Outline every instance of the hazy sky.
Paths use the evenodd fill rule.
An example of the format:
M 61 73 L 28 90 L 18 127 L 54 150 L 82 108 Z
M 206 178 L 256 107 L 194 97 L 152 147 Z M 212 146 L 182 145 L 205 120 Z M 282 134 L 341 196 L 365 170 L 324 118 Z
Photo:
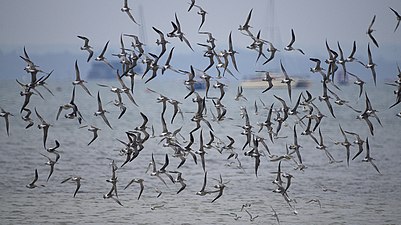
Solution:
M 324 0 L 281 0 L 272 5 L 270 0 L 237 1 L 229 0 L 197 0 L 196 2 L 208 12 L 204 26 L 202 30 L 211 31 L 225 49 L 228 33 L 233 30 L 235 45 L 244 47 L 250 44 L 250 39 L 240 34 L 237 29 L 245 20 L 250 9 L 254 8 L 251 22 L 252 28 L 255 33 L 261 28 L 263 38 L 274 41 L 278 46 L 285 46 L 290 38 L 290 29 L 294 28 L 297 38 L 296 45 L 308 52 L 308 49 L 324 48 L 324 41 L 326 37 L 333 46 L 338 40 L 345 46 L 350 46 L 354 40 L 363 45 L 369 41 L 365 33 L 374 14 L 378 17 L 373 28 L 377 30 L 374 34 L 383 49 L 392 45 L 401 46 L 401 27 L 397 32 L 393 32 L 396 22 L 395 15 L 390 11 L 389 6 L 401 12 L 401 1 L 353 0 L 328 1 Z M 32 51 L 42 52 L 51 51 L 72 51 L 71 47 L 78 47 L 82 42 L 75 36 L 79 34 L 90 37 L 92 44 L 95 48 L 101 48 L 107 40 L 111 40 L 111 46 L 118 47 L 120 33 L 130 33 L 139 34 L 141 28 L 131 22 L 126 14 L 120 11 L 124 0 L 87 0 L 83 1 L 73 0 L 64 1 L 46 0 L 25 1 L 21 0 L 0 1 L 0 48 L 4 51 L 19 49 L 25 45 Z M 206 37 L 198 35 L 196 31 L 200 21 L 200 16 L 196 14 L 196 9 L 188 13 L 189 0 L 130 0 L 129 4 L 133 11 L 134 16 L 143 26 L 148 42 L 153 44 L 158 35 L 150 28 L 154 26 L 166 33 L 172 30 L 170 21 L 174 20 L 174 13 L 176 12 L 182 24 L 183 29 L 194 46 L 196 41 L 204 41 Z M 269 28 L 272 24 L 276 26 L 274 30 L 274 40 Z M 271 10 L 274 5 L 276 10 Z M 140 15 L 142 7 L 142 18 Z
M 356 58 L 367 62 L 367 46 L 370 41 L 366 31 L 374 15 L 376 15 L 373 34 L 379 42 L 379 49 L 371 45 L 374 62 L 378 64 L 377 69 L 380 78 L 393 77 L 396 72 L 396 64 L 401 65 L 401 26 L 394 32 L 397 21 L 389 6 L 401 13 L 401 0 L 339 0 L 335 1 L 321 0 L 242 0 L 196 0 L 196 3 L 208 12 L 202 31 L 211 31 L 216 39 L 216 52 L 228 48 L 228 36 L 231 30 L 234 47 L 239 53 L 237 59 L 241 75 L 252 74 L 256 70 L 265 69 L 275 71 L 279 70 L 279 59 L 283 61 L 290 74 L 309 74 L 309 67 L 313 66 L 308 57 L 316 57 L 323 60 L 328 57 L 325 45 L 326 38 L 332 49 L 337 51 L 337 41 L 339 41 L 346 56 L 350 54 L 353 41 L 357 42 Z M 25 45 L 29 53 L 45 69 L 56 69 L 60 78 L 63 72 L 66 76 L 73 73 L 73 62 L 77 58 L 84 62 L 86 54 L 79 49 L 83 43 L 76 35 L 88 36 L 95 52 L 95 56 L 99 55 L 105 43 L 110 40 L 106 56 L 111 61 L 111 54 L 119 52 L 121 33 L 137 34 L 147 45 L 147 51 L 158 54 L 161 48 L 154 44 L 159 35 L 153 31 L 152 25 L 166 34 L 172 30 L 171 21 L 175 21 L 174 14 L 177 13 L 183 31 L 195 49 L 195 54 L 183 43 L 176 39 L 166 39 L 172 43 L 167 48 L 175 47 L 173 65 L 186 70 L 189 64 L 202 68 L 208 66 L 208 60 L 202 57 L 203 48 L 195 44 L 200 42 L 205 43 L 207 36 L 196 33 L 202 19 L 194 7 L 191 12 L 187 12 L 190 0 L 128 0 L 132 13 L 141 26 L 135 25 L 121 9 L 124 0 L 70 0 L 66 1 L 48 0 L 38 0 L 32 1 L 15 0 L 11 1 L 0 1 L 0 53 L 4 53 L 0 63 L 2 74 L 17 74 L 25 63 L 15 55 L 23 54 L 23 49 Z M 264 59 L 255 64 L 257 53 L 246 48 L 253 40 L 238 31 L 239 25 L 244 23 L 252 8 L 251 30 L 255 35 L 260 29 L 262 38 L 273 42 L 276 47 L 281 50 L 272 63 L 262 66 Z M 296 40 L 294 46 L 303 49 L 305 56 L 297 52 L 290 53 L 282 50 L 291 40 L 291 29 L 295 30 Z M 359 64 L 353 64 L 350 71 L 369 77 L 370 73 Z M 86 75 L 91 64 L 80 63 L 80 70 Z M 125 38 L 125 47 L 129 46 L 129 39 Z M 42 60 L 38 60 L 37 54 L 43 55 Z M 161 58 L 163 62 L 167 56 Z

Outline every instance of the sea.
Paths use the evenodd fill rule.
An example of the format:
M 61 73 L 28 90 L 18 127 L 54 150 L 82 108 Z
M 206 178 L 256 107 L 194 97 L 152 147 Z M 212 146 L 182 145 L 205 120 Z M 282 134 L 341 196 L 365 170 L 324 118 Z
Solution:
M 85 84 L 93 96 L 88 95 L 80 86 L 76 87 L 75 102 L 83 116 L 82 123 L 64 117 L 65 110 L 57 121 L 56 116 L 60 105 L 70 102 L 72 91 L 72 81 L 49 79 L 47 86 L 54 96 L 42 87 L 37 87 L 43 98 L 34 94 L 29 105 L 35 125 L 27 129 L 20 112 L 24 99 L 20 94 L 21 89 L 15 80 L 1 80 L 0 85 L 0 107 L 14 115 L 10 117 L 10 136 L 6 132 L 4 119 L 0 117 L 0 224 L 400 224 L 401 218 L 401 165 L 401 118 L 395 115 L 401 111 L 401 105 L 388 109 L 395 101 L 394 88 L 381 81 L 375 86 L 370 82 L 364 88 L 381 122 L 382 126 L 373 118 L 374 135 L 370 134 L 367 123 L 357 119 L 358 113 L 347 107 L 337 105 L 331 100 L 336 118 L 331 116 L 326 105 L 317 98 L 322 92 L 320 80 L 312 81 L 309 87 L 292 89 L 292 101 L 289 100 L 287 88 L 274 87 L 263 94 L 263 89 L 243 89 L 244 99 L 234 100 L 241 82 L 227 77 L 218 81 L 226 84 L 226 93 L 221 102 L 228 109 L 224 121 L 213 121 L 212 112 L 217 115 L 212 99 L 206 99 L 206 118 L 211 124 L 215 138 L 213 144 L 222 146 L 229 143 L 228 135 L 236 141 L 233 145 L 239 161 L 233 158 L 227 159 L 230 154 L 226 149 L 220 152 L 215 148 L 206 149 L 205 160 L 207 175 L 206 190 L 214 192 L 203 196 L 195 195 L 203 186 L 204 172 L 200 163 L 199 154 L 197 165 L 189 155 L 184 165 L 177 169 L 181 159 L 175 157 L 172 148 L 163 146 L 161 119 L 162 105 L 156 101 L 160 94 L 179 101 L 183 116 L 177 115 L 172 124 L 173 106 L 168 103 L 164 115 L 169 132 L 181 128 L 176 140 L 183 146 L 188 144 L 190 131 L 197 126 L 191 119 L 197 111 L 197 103 L 193 101 L 194 95 L 184 99 L 189 91 L 183 83 L 188 78 L 184 75 L 171 79 L 158 77 L 147 84 L 141 79 L 135 80 L 133 95 L 139 106 L 135 106 L 123 93 L 122 98 L 127 108 L 126 113 L 118 120 L 120 110 L 110 102 L 116 99 L 116 94 L 98 84 L 119 87 L 119 82 L 112 80 L 90 80 Z M 315 148 L 316 144 L 309 136 L 301 135 L 305 128 L 296 117 L 290 115 L 283 125 L 277 139 L 271 142 L 265 128 L 260 133 L 256 123 L 265 121 L 269 106 L 274 102 L 274 108 L 282 108 L 281 104 L 273 95 L 282 97 L 291 109 L 300 94 L 307 90 L 316 98 L 315 103 L 324 115 L 320 127 L 327 149 L 339 163 L 330 163 L 324 152 Z M 244 154 L 252 148 L 248 146 L 241 150 L 247 138 L 241 134 L 245 119 L 241 113 L 241 108 L 246 108 L 254 134 L 264 138 L 272 154 L 281 155 L 286 154 L 286 146 L 294 143 L 294 127 L 295 123 L 303 163 L 307 168 L 299 170 L 293 160 L 282 160 L 281 171 L 293 176 L 287 192 L 292 201 L 288 204 L 281 194 L 273 192 L 277 187 L 273 182 L 277 176 L 278 162 L 269 159 L 266 149 L 260 145 L 261 156 L 257 176 L 255 172 L 255 159 Z M 142 124 L 141 112 L 148 117 L 148 133 L 154 126 L 154 136 L 144 143 L 144 148 L 136 159 L 121 167 L 126 157 L 119 151 L 125 147 L 119 140 L 127 142 L 126 132 L 134 129 Z M 370 155 L 379 169 L 380 175 L 369 162 L 363 162 L 367 149 L 347 166 L 345 147 L 338 143 L 345 140 L 340 131 L 340 125 L 345 130 L 359 134 L 364 141 L 368 136 L 370 147 Z M 167 176 L 161 175 L 167 185 L 146 171 L 153 156 L 158 169 L 164 164 L 166 153 L 169 157 L 169 164 L 165 170 L 181 172 L 187 187 L 177 194 L 182 185 L 170 181 Z M 34 111 L 35 107 L 45 121 L 51 124 L 46 144 L 50 148 L 58 141 L 60 158 L 55 165 L 53 175 L 47 180 L 50 170 L 45 155 L 53 159 L 55 155 L 47 152 L 43 146 L 43 132 L 37 126 L 40 122 Z M 359 87 L 351 83 L 345 86 L 329 87 L 356 109 L 365 110 L 365 93 L 359 98 Z M 106 180 L 112 177 L 112 160 L 116 165 L 118 198 L 123 207 L 111 198 L 102 198 L 113 186 Z M 201 128 L 193 133 L 194 138 L 193 151 L 199 151 L 201 129 L 205 144 L 210 140 L 210 128 L 202 121 Z M 98 106 L 97 97 L 98 91 L 112 129 L 107 126 L 100 117 L 94 116 Z M 93 125 L 100 128 L 99 137 L 88 147 L 92 134 L 85 125 Z M 74 198 L 76 183 L 72 181 L 60 183 L 70 176 L 82 176 L 80 189 Z M 144 179 L 144 191 L 138 201 L 139 184 L 135 183 L 124 189 L 132 179 Z M 226 186 L 221 197 L 212 203 L 218 194 L 216 187 L 221 177 Z M 39 187 L 30 189 L 25 186 L 33 181 L 35 168 L 40 176 L 36 183 Z M 208 96 L 219 97 L 220 93 L 218 89 L 211 87 Z M 351 158 L 358 150 L 357 144 L 351 145 Z M 205 89 L 196 90 L 201 97 L 205 97 Z M 300 117 L 308 113 L 299 107 Z M 346 135 L 351 144 L 355 139 L 351 135 Z M 30 78 L 26 75 L 19 80 L 27 82 Z M 312 134 L 319 139 L 318 129 Z M 170 173 L 176 179 L 177 173 Z

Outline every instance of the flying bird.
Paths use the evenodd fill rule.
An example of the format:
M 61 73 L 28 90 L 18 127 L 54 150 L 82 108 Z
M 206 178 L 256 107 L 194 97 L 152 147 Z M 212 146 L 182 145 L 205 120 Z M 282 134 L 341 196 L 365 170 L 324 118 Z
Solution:
M 129 8 L 128 4 L 128 0 L 124 0 L 124 4 L 122 8 L 121 7 L 121 11 L 126 13 L 129 17 L 135 24 L 139 25 L 134 18 L 131 12 L 130 13 L 131 8 Z
M 97 96 L 98 107 L 98 111 L 97 111 L 93 114 L 96 116 L 101 116 L 103 120 L 106 124 L 108 126 L 112 129 L 113 129 L 110 124 L 105 115 L 105 114 L 107 111 L 103 109 L 102 103 L 101 100 L 99 90 Z
M 395 26 L 394 32 L 396 32 L 396 31 L 399 26 L 401 19 L 401 15 L 396 11 L 392 8 L 390 6 L 390 8 L 394 13 L 396 17 L 397 21 L 396 28 Z
M 35 106 L 35 112 L 38 118 L 41 122 L 42 123 L 38 125 L 39 130 L 40 129 L 43 129 L 43 145 L 46 150 L 46 142 L 48 134 L 48 130 L 52 125 L 46 122 L 38 112 Z
M 158 57 L 159 59 L 166 51 L 166 44 L 169 43 L 165 38 L 163 32 L 162 32 L 158 29 L 154 27 L 152 27 L 155 32 L 159 34 L 160 39 L 157 39 L 156 43 L 157 45 L 161 45 L 161 49 L 162 48 L 160 53 Z
M 124 190 L 128 188 L 133 182 L 134 184 L 134 182 L 139 184 L 140 185 L 140 189 L 139 194 L 137 200 L 139 200 L 143 192 L 144 188 L 144 180 L 142 179 L 132 179 L 126 186 L 124 189 Z
M 291 101 L 291 82 L 293 82 L 293 79 L 290 78 L 287 73 L 281 61 L 280 60 L 280 64 L 282 72 L 284 76 L 284 78 L 281 82 L 281 83 L 285 83 L 287 86 L 289 98 Z
M 296 50 L 303 54 L 304 56 L 305 54 L 303 50 L 298 48 L 294 48 L 292 45 L 294 44 L 295 40 L 295 34 L 293 29 L 291 29 L 291 36 L 292 34 L 291 38 L 292 37 L 289 44 L 283 49 L 287 51 L 292 51 Z
M 80 85 L 88 95 L 92 96 L 92 95 L 88 89 L 84 84 L 85 82 L 86 84 L 86 81 L 81 79 L 80 74 L 80 73 L 78 65 L 77 60 L 75 62 L 75 80 L 71 83 L 75 86 L 76 85 Z M 74 94 L 75 92 L 75 88 L 73 92 Z
M 199 27 L 198 26 L 198 31 L 200 30 L 203 25 L 204 24 L 207 12 L 200 6 L 195 4 L 194 7 L 198 8 L 200 10 L 196 13 L 201 16 L 201 23 Z
M 78 35 L 77 37 L 83 40 L 84 40 L 84 44 L 80 49 L 88 52 L 89 54 L 87 60 L 88 63 L 92 57 L 94 52 L 93 53 L 92 46 L 89 45 L 89 39 L 87 37 Z
M 9 116 L 15 116 L 9 112 L 5 111 L 4 109 L 0 107 L 0 117 L 3 117 L 5 120 L 6 131 L 8 136 L 10 135 L 9 132 Z
M 251 28 L 251 26 L 249 24 L 252 14 L 253 9 L 251 9 L 244 24 L 239 26 L 238 30 L 242 31 L 246 31 L 249 36 L 253 36 L 251 32 L 250 33 L 249 28 Z
M 83 179 L 79 176 L 72 176 L 67 178 L 61 182 L 62 184 L 70 180 L 76 182 L 76 189 L 73 195 L 73 197 L 75 197 L 79 190 L 81 186 L 81 182 L 79 182 Z
M 35 170 L 35 174 L 34 178 L 32 182 L 26 185 L 27 188 L 32 189 L 38 187 L 35 183 L 37 182 L 38 178 L 38 172 L 36 168 Z
M 102 129 L 96 127 L 92 125 L 90 125 L 88 129 L 88 131 L 92 132 L 93 133 L 93 137 L 89 143 L 87 144 L 88 146 L 96 140 L 98 136 L 98 131 Z M 78 127 L 80 128 L 84 128 L 88 126 L 89 125 L 85 125 L 85 126 Z
M 45 164 L 50 166 L 50 169 L 49 174 L 47 180 L 48 181 L 53 173 L 54 171 L 54 165 L 58 162 L 55 160 L 53 160 L 49 157 L 41 153 L 40 154 L 48 159 L 48 160 Z
M 375 84 L 376 86 L 376 73 L 375 68 L 376 64 L 373 61 L 371 52 L 369 42 L 368 44 L 368 63 L 366 64 L 362 63 L 364 62 L 358 61 L 358 62 L 366 68 L 371 70 L 372 76 Z
M 360 79 L 357 75 L 353 74 L 354 73 L 346 72 L 357 80 L 354 81 L 354 85 L 355 84 L 359 86 L 359 96 L 357 97 L 361 97 L 363 90 L 363 86 L 365 83 L 364 81 Z
M 381 174 L 378 168 L 373 162 L 374 158 L 370 157 L 370 150 L 368 138 L 367 136 L 365 143 L 366 141 L 366 155 L 364 159 L 361 161 L 366 162 L 370 162 L 375 169 L 379 174 Z
M 368 28 L 366 33 L 373 42 L 377 48 L 378 47 L 379 47 L 378 43 L 375 38 L 374 38 L 372 34 L 375 30 L 373 29 L 372 28 L 376 18 L 376 16 L 375 14 Z
M 114 67 L 109 63 L 104 55 L 107 49 L 109 42 L 108 40 L 104 47 L 100 55 L 96 58 L 94 59 L 97 61 L 102 61 L 112 69 L 114 70 Z

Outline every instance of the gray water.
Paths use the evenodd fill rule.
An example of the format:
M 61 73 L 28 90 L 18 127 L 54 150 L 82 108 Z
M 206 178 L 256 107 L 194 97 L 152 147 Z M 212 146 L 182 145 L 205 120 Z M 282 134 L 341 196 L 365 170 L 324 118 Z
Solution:
M 197 107 L 190 99 L 184 100 L 187 91 L 182 83 L 184 79 L 173 80 L 157 79 L 146 85 L 140 79 L 136 84 L 134 93 L 139 107 L 134 106 L 123 96 L 128 109 L 125 115 L 118 121 L 119 109 L 110 104 L 104 107 L 111 112 L 106 115 L 114 129 L 108 128 L 101 119 L 92 115 L 97 109 L 97 99 L 88 96 L 81 88 L 77 87 L 76 102 L 85 119 L 82 125 L 92 124 L 101 128 L 98 139 L 87 147 L 92 135 L 86 128 L 79 129 L 78 121 L 64 118 L 64 111 L 59 120 L 55 120 L 58 107 L 70 101 L 72 86 L 70 82 L 50 82 L 49 87 L 55 92 L 54 97 L 41 88 L 45 101 L 34 95 L 29 106 L 33 111 L 34 105 L 47 122 L 53 124 L 49 131 L 47 146 L 53 146 L 56 139 L 62 144 L 59 149 L 61 157 L 50 180 L 46 181 L 50 169 L 41 153 L 54 157 L 43 149 L 42 132 L 36 126 L 39 122 L 33 112 L 34 126 L 25 130 L 26 123 L 21 120 L 19 111 L 24 99 L 19 96 L 19 89 L 15 81 L 4 81 L 0 83 L 0 106 L 16 115 L 10 119 L 11 130 L 8 138 L 4 128 L 4 121 L 0 117 L 0 144 L 1 148 L 0 167 L 0 224 L 248 224 L 277 224 L 270 207 L 275 209 L 282 224 L 399 224 L 401 217 L 400 150 L 401 119 L 395 116 L 401 108 L 387 109 L 395 100 L 391 87 L 380 84 L 366 88 L 374 108 L 378 109 L 383 128 L 372 118 L 376 135 L 370 136 L 366 123 L 355 119 L 358 114 L 345 107 L 333 105 L 337 119 L 332 118 L 324 104 L 316 101 L 323 114 L 328 116 L 322 120 L 321 128 L 328 149 L 340 163 L 330 164 L 322 151 L 315 149 L 315 143 L 308 137 L 299 135 L 304 128 L 297 126 L 298 136 L 304 163 L 308 167 L 304 171 L 294 170 L 294 162 L 282 161 L 282 171 L 290 173 L 294 176 L 287 194 L 297 201 L 291 203 L 297 212 L 290 208 L 281 195 L 272 192 L 276 187 L 272 182 L 275 178 L 278 162 L 269 162 L 268 157 L 262 157 L 257 178 L 254 173 L 254 159 L 244 156 L 242 149 L 245 139 L 239 126 L 245 124 L 240 115 L 240 106 L 247 106 L 254 133 L 258 131 L 255 123 L 265 121 L 267 112 L 262 107 L 259 97 L 269 106 L 274 101 L 277 108 L 282 105 L 272 97 L 274 93 L 289 102 L 286 89 L 274 88 L 263 95 L 260 89 L 245 89 L 244 94 L 248 100 L 233 101 L 238 84 L 231 80 L 220 81 L 228 84 L 227 93 L 222 102 L 228 109 L 227 119 L 219 123 L 211 122 L 216 136 L 228 144 L 227 134 L 236 139 L 235 145 L 244 170 L 226 160 L 228 152 L 219 153 L 214 149 L 206 149 L 206 168 L 208 172 L 207 190 L 212 190 L 220 175 L 229 182 L 221 198 L 211 204 L 217 193 L 204 196 L 194 195 L 202 188 L 203 172 L 201 164 L 195 165 L 191 158 L 179 169 L 187 185 L 185 190 L 176 195 L 181 185 L 171 183 L 166 176 L 167 187 L 158 179 L 145 172 L 153 153 L 159 169 L 167 152 L 171 158 L 167 170 L 175 170 L 180 160 L 171 156 L 174 151 L 159 144 L 160 137 L 148 140 L 138 158 L 117 170 L 119 198 L 124 208 L 111 199 L 103 199 L 103 195 L 111 189 L 111 184 L 105 181 L 111 177 L 110 163 L 113 158 L 120 167 L 126 157 L 119 155 L 119 149 L 125 147 L 115 139 L 126 140 L 125 132 L 142 124 L 141 111 L 149 117 L 149 126 L 154 125 L 156 136 L 161 133 L 160 118 L 162 106 L 156 102 L 157 94 L 146 91 L 147 87 L 182 102 L 181 108 L 184 113 L 184 120 L 178 115 L 173 124 L 169 123 L 172 113 L 172 106 L 167 104 L 166 119 L 170 132 L 182 126 L 181 134 L 188 140 L 188 132 L 196 126 L 190 120 Z M 370 164 L 361 161 L 365 153 L 346 166 L 344 147 L 333 142 L 343 140 L 338 124 L 345 130 L 359 133 L 364 140 L 369 135 L 371 154 L 380 170 L 379 175 Z M 288 138 L 275 140 L 274 144 L 267 140 L 271 153 L 279 155 L 285 153 L 285 144 L 293 144 L 293 125 L 296 118 L 290 117 L 279 134 Z M 337 93 L 357 108 L 364 110 L 365 98 L 358 98 L 358 86 L 341 86 L 342 91 Z M 113 100 L 116 96 L 107 89 L 98 87 L 96 83 L 119 85 L 115 82 L 105 81 L 89 81 L 88 86 L 94 97 L 99 89 L 104 103 Z M 82 176 L 81 187 L 74 199 L 75 183 L 69 182 L 63 184 L 59 183 L 70 175 Z M 123 189 L 133 177 L 145 179 L 145 190 L 138 201 L 139 185 L 134 184 L 127 189 Z M 39 173 L 37 184 L 46 186 L 33 189 L 24 187 L 33 180 L 35 168 Z M 315 97 L 321 94 L 321 85 L 317 82 L 308 89 Z M 252 223 L 241 207 L 247 203 L 252 205 L 246 209 L 254 216 L 259 215 Z M 209 141 L 209 129 L 202 123 L 205 142 Z M 199 148 L 199 131 L 195 131 L 194 150 Z M 294 89 L 292 106 L 302 89 Z M 208 117 L 210 121 L 213 103 L 208 101 Z M 255 115 L 253 104 L 257 100 L 260 114 Z M 158 199 L 154 188 L 160 189 L 164 193 Z M 320 199 L 322 208 L 315 202 L 307 203 L 312 199 Z M 218 90 L 212 89 L 209 95 L 218 96 Z M 351 146 L 351 156 L 355 154 L 357 147 Z M 268 138 L 265 129 L 259 135 Z M 232 213 L 242 217 L 235 221 Z M 322 191 L 324 186 L 334 191 Z M 199 90 L 200 95 L 204 97 L 204 90 Z M 151 209 L 154 205 L 163 207 Z

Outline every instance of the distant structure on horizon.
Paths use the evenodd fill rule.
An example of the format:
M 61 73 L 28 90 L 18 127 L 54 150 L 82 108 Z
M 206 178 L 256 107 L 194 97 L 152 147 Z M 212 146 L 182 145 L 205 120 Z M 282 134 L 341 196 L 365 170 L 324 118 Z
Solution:
M 87 75 L 87 78 L 92 80 L 95 79 L 115 79 L 116 77 L 116 71 L 110 68 L 110 67 L 103 63 L 92 63 Z M 136 67 L 135 65 L 134 71 L 139 74 L 143 74 L 143 70 L 141 65 L 137 65 Z M 110 64 L 115 68 L 120 68 L 121 66 L 120 62 L 118 61 L 111 61 Z

